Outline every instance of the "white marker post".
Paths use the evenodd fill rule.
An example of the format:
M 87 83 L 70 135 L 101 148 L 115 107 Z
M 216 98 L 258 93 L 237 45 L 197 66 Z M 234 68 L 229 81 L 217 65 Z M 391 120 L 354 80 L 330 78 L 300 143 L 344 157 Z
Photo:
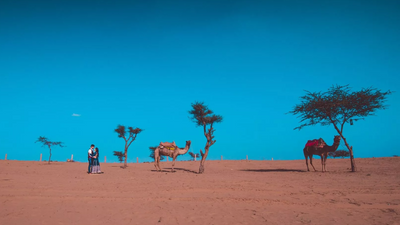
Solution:
M 40 163 L 42 160 L 42 152 L 40 155 Z
M 223 160 L 223 156 L 221 154 L 221 162 Z
M 106 155 L 104 158 L 104 163 L 106 163 Z
M 138 156 L 136 159 L 138 160 L 136 160 L 138 164 L 139 162 Z
M 7 154 L 5 154 L 5 160 L 7 160 Z
M 246 155 L 246 160 L 248 160 L 248 155 Z
M 71 161 L 73 161 L 73 154 L 71 154 Z

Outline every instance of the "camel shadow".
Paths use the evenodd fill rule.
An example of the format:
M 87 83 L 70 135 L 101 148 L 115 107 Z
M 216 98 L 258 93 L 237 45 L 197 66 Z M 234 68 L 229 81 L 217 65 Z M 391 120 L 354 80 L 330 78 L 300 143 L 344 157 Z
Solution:
M 178 170 L 192 173 L 197 174 L 199 173 L 196 171 L 190 170 L 183 168 L 175 168 L 173 169 Z M 171 169 L 173 168 L 163 168 L 165 169 L 169 169 L 169 172 L 171 172 Z
M 244 169 L 246 170 L 241 170 L 239 171 L 250 172 L 307 172 L 303 170 L 289 169 Z

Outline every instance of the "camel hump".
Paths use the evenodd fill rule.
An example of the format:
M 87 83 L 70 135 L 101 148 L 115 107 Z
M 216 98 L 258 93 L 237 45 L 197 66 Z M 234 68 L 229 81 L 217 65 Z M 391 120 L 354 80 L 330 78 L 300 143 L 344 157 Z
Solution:
M 171 142 L 160 142 L 160 144 L 161 148 L 165 148 L 164 147 L 170 150 L 175 150 L 177 147 L 175 143 L 175 141 Z
M 321 138 L 318 139 L 308 140 L 305 146 L 306 147 L 324 147 L 322 146 L 326 145 L 325 141 Z

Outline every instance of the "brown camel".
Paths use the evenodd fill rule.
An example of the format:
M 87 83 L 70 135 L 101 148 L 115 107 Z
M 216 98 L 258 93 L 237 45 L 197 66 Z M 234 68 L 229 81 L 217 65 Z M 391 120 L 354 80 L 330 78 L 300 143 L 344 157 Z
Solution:
M 185 148 L 180 148 L 176 146 L 170 147 L 165 147 L 161 145 L 156 148 L 154 152 L 154 164 L 157 170 L 157 171 L 161 171 L 161 169 L 159 165 L 160 159 L 160 155 L 162 155 L 170 157 L 173 159 L 172 166 L 172 171 L 174 171 L 174 169 L 175 161 L 178 155 L 182 155 L 187 153 L 190 147 L 191 143 L 190 139 L 189 141 L 186 141 L 186 145 Z
M 310 159 L 310 163 L 314 170 L 315 172 L 316 170 L 312 163 L 313 155 L 318 155 L 321 157 L 322 171 L 323 172 L 327 171 L 326 170 L 326 161 L 328 153 L 328 152 L 332 152 L 336 151 L 340 143 L 341 138 L 339 135 L 335 135 L 337 136 L 334 136 L 334 142 L 332 146 L 330 146 L 326 145 L 324 141 L 321 138 L 320 141 L 322 141 L 322 145 L 307 146 L 307 144 L 303 150 L 306 161 L 307 169 L 307 171 L 311 171 L 309 170 L 308 161 L 308 156 Z

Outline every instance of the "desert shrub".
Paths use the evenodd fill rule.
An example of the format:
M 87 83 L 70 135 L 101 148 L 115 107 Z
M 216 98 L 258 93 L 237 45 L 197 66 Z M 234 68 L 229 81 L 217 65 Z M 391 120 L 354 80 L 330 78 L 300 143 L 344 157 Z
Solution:
M 328 155 L 329 156 L 333 158 L 341 157 L 342 158 L 349 157 L 350 155 L 349 151 L 343 150 L 338 150 L 334 152 L 329 152 Z
M 200 156 L 200 154 L 198 153 L 189 152 L 189 154 L 192 158 L 192 160 L 193 162 L 196 157 L 198 159 Z
M 125 155 L 124 154 L 122 151 L 114 151 L 113 155 L 118 157 L 119 162 L 122 163 L 124 160 Z

